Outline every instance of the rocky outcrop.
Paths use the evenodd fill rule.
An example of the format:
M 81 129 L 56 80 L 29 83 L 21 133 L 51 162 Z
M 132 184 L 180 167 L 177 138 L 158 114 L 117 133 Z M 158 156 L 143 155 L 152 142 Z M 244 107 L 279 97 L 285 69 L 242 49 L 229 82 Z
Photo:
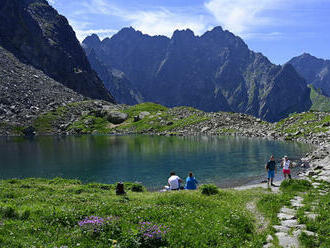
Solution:
M 81 101 L 87 98 L 82 96 L 52 79 L 39 70 L 37 70 L 33 67 L 20 62 L 15 56 L 0 46 L 0 123 L 6 123 L 12 125 L 26 126 L 30 123 L 42 113 L 50 111 L 60 106 L 73 102 Z
M 97 99 L 101 99 L 113 102 L 115 101 L 96 74 L 91 68 L 86 56 L 66 18 L 58 14 L 58 12 L 49 5 L 46 0 L 2 0 L 0 3 L 0 45 L 11 52 L 23 62 L 41 70 L 50 77 L 77 92 L 85 96 Z
M 317 89 L 321 89 L 322 93 L 330 97 L 330 60 L 326 60 L 315 57 L 307 53 L 302 54 L 302 55 L 292 58 L 288 63 L 294 66 L 294 67 L 299 74 L 306 79 L 306 84 L 311 84 Z
M 299 112 L 309 109 L 311 102 L 309 96 L 310 89 L 306 85 L 304 79 L 297 74 L 293 67 L 288 65 L 282 66 L 273 65 L 268 59 L 261 54 L 249 50 L 243 40 L 220 27 L 217 27 L 201 36 L 195 36 L 191 30 L 175 31 L 171 39 L 163 36 L 149 36 L 130 28 L 124 28 L 111 38 L 104 39 L 101 43 L 97 43 L 95 35 L 86 39 L 84 43 L 88 49 L 94 49 L 96 58 L 107 67 L 122 71 L 131 83 L 142 95 L 145 101 L 155 102 L 168 106 L 190 106 L 207 111 L 230 111 L 250 114 L 269 121 L 276 121 L 293 112 Z

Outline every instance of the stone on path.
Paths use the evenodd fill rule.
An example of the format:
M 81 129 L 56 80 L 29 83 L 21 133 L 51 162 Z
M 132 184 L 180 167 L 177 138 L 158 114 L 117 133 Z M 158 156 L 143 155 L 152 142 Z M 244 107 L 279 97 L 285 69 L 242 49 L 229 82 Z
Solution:
M 274 225 L 273 228 L 278 232 L 282 232 L 286 233 L 289 232 L 290 228 L 284 226 L 278 225 Z
M 297 218 L 293 215 L 283 213 L 279 213 L 278 215 L 277 213 L 277 217 L 281 220 L 290 220 L 295 219 Z
M 293 209 L 288 208 L 286 207 L 282 207 L 280 211 L 282 213 L 292 215 L 296 214 L 296 211 Z
M 297 238 L 298 237 L 291 236 L 286 233 L 282 232 L 277 232 L 279 233 L 275 233 L 279 241 L 279 245 L 285 248 L 298 248 L 299 246 L 299 242 Z
M 274 247 L 272 243 L 268 243 L 264 245 L 263 248 L 270 248 Z
M 308 218 L 314 220 L 319 216 L 318 214 L 307 212 L 305 212 L 305 214 L 307 217 Z
M 295 219 L 293 220 L 285 220 L 281 221 L 281 225 L 287 227 L 292 228 L 290 227 L 294 227 L 298 225 L 299 225 L 297 220 Z
M 317 234 L 313 232 L 305 230 L 297 230 L 293 232 L 293 236 L 298 237 L 300 236 L 302 232 L 306 234 L 308 236 L 317 236 Z

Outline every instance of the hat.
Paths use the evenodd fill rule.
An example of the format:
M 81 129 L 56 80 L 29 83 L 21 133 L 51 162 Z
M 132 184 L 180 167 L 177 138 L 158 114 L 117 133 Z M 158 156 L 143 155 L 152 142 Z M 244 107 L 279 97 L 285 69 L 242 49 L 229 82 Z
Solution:
M 287 154 L 286 156 L 285 154 L 284 158 L 288 158 Z

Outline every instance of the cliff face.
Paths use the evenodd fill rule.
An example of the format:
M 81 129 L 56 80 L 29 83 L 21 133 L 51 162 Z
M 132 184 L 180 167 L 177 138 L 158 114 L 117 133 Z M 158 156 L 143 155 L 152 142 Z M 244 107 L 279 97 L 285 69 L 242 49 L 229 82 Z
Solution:
M 316 88 L 321 90 L 324 95 L 330 96 L 330 60 L 326 60 L 317 58 L 309 54 L 305 53 L 300 56 L 295 57 L 288 62 L 289 64 L 293 65 L 296 70 L 300 75 L 306 79 L 306 83 L 311 84 Z
M 102 82 L 91 68 L 86 56 L 66 18 L 60 15 L 44 0 L 2 0 L 0 3 L 0 45 L 11 52 L 23 62 L 29 64 L 42 71 L 55 80 L 83 95 L 88 97 L 115 102 L 110 93 L 106 90 Z
M 124 28 L 110 39 L 108 38 L 99 43 L 83 41 L 87 49 L 93 49 L 98 60 L 108 67 L 122 71 L 131 83 L 142 95 L 145 101 L 152 101 L 168 106 L 187 105 L 207 111 L 232 111 L 250 114 L 271 121 L 276 121 L 291 113 L 307 110 L 311 105 L 309 94 L 310 90 L 307 86 L 303 78 L 298 75 L 292 66 L 276 66 L 261 54 L 249 50 L 243 40 L 220 27 L 217 27 L 201 36 L 195 36 L 191 30 L 175 31 L 171 39 L 163 36 L 149 36 L 130 28 Z
M 105 87 L 112 93 L 117 103 L 122 104 L 134 105 L 143 101 L 143 97 L 141 95 L 130 82 L 127 78 L 124 73 L 118 70 L 113 69 L 110 65 L 107 66 L 103 63 L 97 57 L 94 48 L 99 49 L 101 42 L 97 35 L 92 35 L 84 40 L 83 46 L 85 47 L 85 51 L 92 68 L 95 70 L 104 83 Z M 90 49 L 89 47 L 95 47 Z

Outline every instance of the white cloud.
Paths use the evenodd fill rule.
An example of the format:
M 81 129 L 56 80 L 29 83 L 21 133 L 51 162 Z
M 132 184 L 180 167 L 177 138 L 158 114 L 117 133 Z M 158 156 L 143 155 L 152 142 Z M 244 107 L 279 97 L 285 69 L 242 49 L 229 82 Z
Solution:
M 55 0 L 48 0 L 49 4 L 54 5 L 55 4 Z
M 196 34 L 200 34 L 205 31 L 206 25 L 204 17 L 200 16 L 189 16 L 182 13 L 179 14 L 163 8 L 157 10 L 151 11 L 142 11 L 131 13 L 129 13 L 122 17 L 131 23 L 131 26 L 138 30 L 151 35 L 165 35 L 169 37 L 172 35 L 174 30 L 178 29 L 180 30 L 189 28 L 189 29 L 193 30 Z
M 82 9 L 74 13 L 77 21 L 79 16 L 85 16 L 88 14 L 100 14 L 115 17 L 142 32 L 151 35 L 165 35 L 170 37 L 176 29 L 186 29 L 188 28 L 192 30 L 197 34 L 202 34 L 206 29 L 206 21 L 205 17 L 195 13 L 194 9 L 188 7 L 183 9 L 177 9 L 171 10 L 167 8 L 159 7 L 146 10 L 142 10 L 139 8 L 125 8 L 125 9 L 118 7 L 112 3 L 104 0 L 91 0 L 82 2 L 81 5 Z M 77 25 L 74 25 L 75 29 L 79 34 L 83 34 L 81 26 Z M 189 11 L 186 9 L 189 8 Z
M 274 21 L 274 19 L 268 16 L 262 15 L 263 11 L 275 8 L 275 7 L 284 2 L 283 0 L 211 0 L 207 2 L 206 1 L 205 6 L 209 11 L 215 18 L 220 25 L 234 33 L 238 35 L 246 36 L 250 32 L 254 30 L 258 27 L 263 26 L 271 25 Z
M 72 27 L 74 30 L 79 41 L 81 42 L 88 36 L 92 34 L 97 34 L 100 38 L 101 39 L 112 36 L 114 34 L 119 30 L 113 29 L 91 29 L 92 24 L 91 22 L 81 21 L 77 21 L 73 19 L 69 19 L 69 22 Z

